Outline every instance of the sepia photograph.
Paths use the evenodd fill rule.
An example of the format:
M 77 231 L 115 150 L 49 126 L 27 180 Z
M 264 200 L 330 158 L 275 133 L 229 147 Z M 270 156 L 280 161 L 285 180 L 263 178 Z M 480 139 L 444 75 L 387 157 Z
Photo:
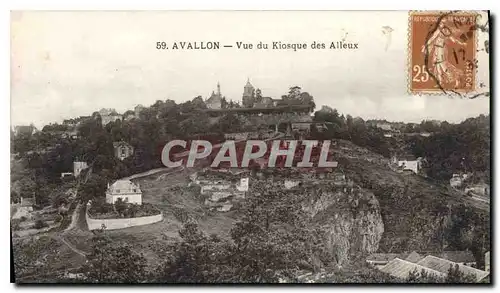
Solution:
M 469 10 L 317 11 L 70 11 L 15 10 L 10 12 L 10 250 L 15 284 L 268 284 L 411 284 L 492 286 L 491 175 L 490 12 Z

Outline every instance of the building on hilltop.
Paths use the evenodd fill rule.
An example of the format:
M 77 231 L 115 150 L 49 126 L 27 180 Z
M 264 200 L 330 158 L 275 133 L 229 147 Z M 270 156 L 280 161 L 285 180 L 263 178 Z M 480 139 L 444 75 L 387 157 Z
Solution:
M 144 110 L 145 107 L 143 105 L 139 104 L 134 108 L 135 117 L 138 118 L 139 118 L 141 111 Z
M 123 141 L 114 142 L 113 145 L 115 155 L 118 159 L 123 160 L 128 157 L 132 155 L 134 151 L 134 149 L 131 145 L 126 142 L 122 140 Z
M 142 203 L 142 192 L 139 185 L 134 183 L 129 180 L 118 180 L 111 185 L 110 186 L 108 182 L 108 188 L 106 192 L 106 202 L 112 204 L 113 204 L 119 199 L 125 202 L 141 205 Z
M 217 90 L 216 94 L 213 90 L 211 95 L 205 102 L 205 103 L 208 109 L 221 109 L 222 107 L 222 101 L 223 99 L 220 88 L 220 83 L 217 83 Z
M 392 156 L 391 163 L 395 165 L 396 163 L 399 170 L 400 171 L 411 171 L 416 174 L 418 174 L 421 167 L 422 158 L 416 158 L 412 156 L 404 156 L 399 158 L 399 160 L 396 156 Z
M 31 135 L 37 132 L 38 131 L 34 125 L 32 124 L 28 126 L 24 125 L 22 125 L 14 126 L 13 129 L 14 134 L 17 135 L 23 134 L 24 135 Z
M 251 84 L 249 79 L 247 79 L 247 82 L 245 86 L 244 87 L 244 91 L 242 97 L 242 101 L 243 107 L 247 108 L 251 108 L 254 107 L 255 101 L 255 89 L 252 84 Z
M 122 121 L 122 115 L 118 114 L 115 109 L 109 108 L 103 108 L 98 112 L 101 118 L 102 124 L 103 127 L 107 125 L 108 123 L 117 121 L 118 120 Z

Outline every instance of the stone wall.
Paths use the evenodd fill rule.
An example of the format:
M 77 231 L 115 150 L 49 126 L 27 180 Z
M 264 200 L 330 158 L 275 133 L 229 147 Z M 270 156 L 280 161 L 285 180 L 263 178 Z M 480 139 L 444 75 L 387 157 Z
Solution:
M 130 227 L 150 224 L 162 221 L 164 216 L 161 213 L 157 215 L 151 216 L 131 218 L 102 219 L 94 219 L 90 218 L 88 213 L 86 211 L 86 220 L 89 230 L 101 229 L 104 224 L 107 230 L 121 229 Z

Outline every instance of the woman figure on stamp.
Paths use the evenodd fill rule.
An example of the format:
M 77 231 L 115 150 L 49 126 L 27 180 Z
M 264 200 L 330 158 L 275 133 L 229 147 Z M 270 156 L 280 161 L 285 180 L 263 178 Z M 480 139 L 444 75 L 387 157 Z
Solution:
M 464 72 L 451 63 L 448 59 L 448 52 L 446 44 L 448 40 L 458 45 L 466 46 L 467 44 L 459 40 L 454 37 L 451 30 L 441 21 L 433 34 L 429 39 L 422 47 L 422 53 L 428 54 L 430 61 L 428 65 L 429 70 L 435 77 L 438 83 L 435 87 L 443 85 L 443 81 L 447 83 L 455 83 L 455 88 L 458 88 L 460 84 L 460 79 Z

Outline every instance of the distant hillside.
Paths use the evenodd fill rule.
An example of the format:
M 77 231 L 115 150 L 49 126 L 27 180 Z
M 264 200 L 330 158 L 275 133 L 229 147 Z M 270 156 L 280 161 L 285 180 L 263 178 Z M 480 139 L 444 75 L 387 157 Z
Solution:
M 481 209 L 468 199 L 459 195 L 446 185 L 441 184 L 434 180 L 411 174 L 396 173 L 389 168 L 387 159 L 382 156 L 355 145 L 350 142 L 340 140 L 337 144 L 335 155 L 341 169 L 358 184 L 364 188 L 373 192 L 380 203 L 380 208 L 384 224 L 384 232 L 379 247 L 380 251 L 391 252 L 396 252 L 418 250 L 437 251 L 441 249 L 451 250 L 460 249 L 469 249 L 474 252 L 479 263 L 483 261 L 484 253 L 489 250 L 490 229 L 489 208 Z

